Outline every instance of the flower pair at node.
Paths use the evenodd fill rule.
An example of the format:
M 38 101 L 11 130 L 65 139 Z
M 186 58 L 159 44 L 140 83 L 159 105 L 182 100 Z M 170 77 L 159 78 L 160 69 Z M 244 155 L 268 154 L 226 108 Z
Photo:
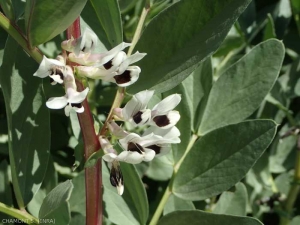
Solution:
M 82 37 L 75 39 L 73 38 L 69 40 L 62 42 L 62 48 L 67 51 L 70 52 L 68 56 L 69 61 L 75 62 L 81 66 L 75 67 L 76 73 L 80 76 L 87 77 L 93 79 L 101 79 L 104 81 L 115 83 L 121 87 L 125 87 L 130 85 L 137 81 L 138 78 L 141 71 L 140 67 L 136 66 L 129 66 L 132 64 L 142 59 L 146 54 L 137 52 L 135 54 L 128 56 L 126 54 L 123 50 L 131 45 L 130 43 L 122 43 L 118 45 L 109 51 L 102 53 L 97 53 L 93 54 L 92 52 L 94 49 L 98 40 L 96 35 L 89 29 L 86 29 Z
M 88 94 L 89 88 L 86 88 L 83 92 L 78 92 L 72 68 L 69 66 L 65 66 L 64 59 L 60 56 L 56 59 L 49 59 L 44 56 L 42 61 L 38 69 L 33 75 L 42 78 L 49 77 L 52 85 L 58 84 L 64 84 L 66 95 L 59 97 L 51 97 L 46 103 L 47 107 L 53 109 L 60 109 L 65 108 L 65 116 L 69 116 L 70 112 L 73 108 L 78 114 L 84 112 L 84 108 L 81 103 L 82 103 Z
M 139 126 L 147 124 L 153 126 L 163 129 L 167 129 L 172 127 L 180 120 L 180 115 L 178 111 L 172 110 L 178 105 L 181 100 L 181 96 L 178 94 L 174 94 L 167 97 L 157 104 L 151 109 L 148 109 L 147 106 L 155 91 L 147 90 L 144 91 L 140 92 L 133 96 L 131 100 L 126 104 L 124 108 L 116 108 L 114 111 L 116 116 L 121 120 L 130 122 L 134 126 Z
M 179 112 L 173 110 L 179 103 L 181 99 L 180 95 L 174 94 L 167 97 L 150 109 L 146 106 L 155 92 L 146 90 L 135 94 L 130 101 L 126 104 L 124 108 L 118 108 L 114 110 L 116 117 L 120 120 L 129 122 L 135 126 L 150 125 L 141 135 L 134 133 L 130 133 L 124 130 L 116 123 L 112 121 L 107 125 L 112 135 L 119 140 L 118 141 L 123 151 L 119 153 L 113 148 L 113 146 L 106 137 L 102 136 L 99 137 L 100 144 L 105 154 L 102 158 L 110 164 L 111 170 L 111 180 L 115 181 L 118 180 L 118 182 L 111 182 L 113 186 L 117 187 L 119 194 L 122 194 L 124 181 L 122 180 L 121 171 L 113 167 L 120 161 L 133 164 L 137 164 L 143 161 L 148 162 L 152 160 L 157 156 L 162 156 L 170 152 L 172 144 L 180 143 L 180 133 L 176 126 L 175 126 L 180 118 Z M 112 173 L 112 171 L 118 171 L 118 173 Z M 115 178 L 114 176 L 118 174 Z

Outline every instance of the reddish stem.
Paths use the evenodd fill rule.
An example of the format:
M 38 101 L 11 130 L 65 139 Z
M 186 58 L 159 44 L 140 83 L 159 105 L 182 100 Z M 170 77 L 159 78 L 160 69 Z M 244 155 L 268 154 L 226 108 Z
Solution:
M 102 225 L 102 182 L 101 159 L 95 166 L 91 167 L 85 169 L 85 176 L 86 198 L 86 225 Z M 87 160 L 91 154 L 95 152 L 100 149 L 100 144 L 94 129 L 94 123 L 87 99 L 82 104 L 85 110 L 84 113 L 77 114 L 79 121 L 83 137 L 84 145 L 85 156 L 85 160 Z M 67 29 L 67 38 L 70 39 L 72 35 L 76 40 L 80 35 L 80 21 L 78 17 L 73 24 Z M 85 88 L 81 82 L 77 80 L 76 82 L 78 91 L 83 91 Z

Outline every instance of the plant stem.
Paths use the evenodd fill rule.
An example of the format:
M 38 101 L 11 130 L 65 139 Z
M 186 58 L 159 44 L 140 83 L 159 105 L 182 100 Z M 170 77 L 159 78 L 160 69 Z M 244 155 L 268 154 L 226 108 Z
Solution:
M 39 63 L 42 61 L 43 55 L 39 50 L 39 49 L 35 47 L 31 49 L 29 47 L 27 38 L 25 37 L 19 28 L 15 23 L 11 21 L 0 12 L 0 26 L 11 36 L 12 36 L 23 49 L 37 62 Z
M 102 224 L 102 181 L 101 160 L 97 160 L 99 161 L 93 166 L 85 169 L 85 177 L 86 199 L 86 225 L 98 225 Z M 83 137 L 84 145 L 85 157 L 86 161 L 92 154 L 100 149 L 100 144 L 97 136 L 94 129 L 94 123 L 92 115 L 86 98 L 82 104 L 85 110 L 83 113 L 77 114 L 79 121 Z M 76 40 L 80 35 L 80 21 L 78 17 L 73 24 L 67 29 L 67 36 L 69 40 L 73 36 Z M 78 91 L 83 91 L 85 87 L 80 81 L 76 80 L 77 87 Z
M 39 224 L 39 220 L 35 217 L 31 215 L 26 212 L 19 210 L 4 204 L 0 202 L 0 212 L 4 213 L 20 220 L 22 220 L 22 222 L 26 222 L 28 224 Z
M 172 178 L 171 180 L 163 195 L 161 200 L 151 220 L 149 224 L 150 225 L 156 225 L 163 211 L 165 205 L 168 199 L 172 193 L 171 190 L 171 186 Z
M 165 205 L 169 197 L 172 193 L 173 182 L 177 172 L 189 151 L 190 151 L 196 141 L 199 137 L 198 135 L 194 134 L 193 134 L 187 147 L 185 151 L 183 156 L 180 159 L 174 166 L 174 169 L 172 177 L 160 202 L 151 220 L 149 225 L 156 225 L 163 211 Z
M 186 150 L 185 150 L 184 154 L 176 164 L 175 164 L 174 168 L 174 172 L 177 173 L 177 172 L 186 156 L 189 152 L 198 138 L 199 138 L 199 136 L 195 134 L 193 134 L 188 145 Z
M 294 176 L 294 178 L 289 191 L 287 198 L 285 202 L 284 208 L 287 214 L 287 216 L 282 216 L 281 219 L 280 224 L 283 225 L 289 225 L 290 223 L 291 216 L 293 212 L 295 202 L 299 193 L 300 187 L 300 147 L 299 145 L 300 137 L 298 137 L 298 144 L 296 160 Z
M 140 17 L 140 19 L 137 26 L 135 33 L 132 40 L 132 44 L 129 49 L 127 54 L 128 56 L 132 54 L 132 52 L 138 41 L 140 37 L 143 27 L 146 17 L 150 9 L 150 5 L 143 8 L 143 9 L 142 13 Z
M 125 96 L 125 90 L 127 90 L 123 87 L 119 87 L 115 96 L 114 101 L 111 108 L 108 116 L 99 134 L 99 135 L 103 135 L 105 134 L 107 130 L 107 126 L 108 122 L 112 119 L 114 109 L 120 107 L 122 103 Z M 139 21 L 133 37 L 132 43 L 128 51 L 127 55 L 130 56 L 140 37 L 143 27 L 146 17 L 150 9 L 150 4 L 149 6 L 147 5 L 143 10 Z

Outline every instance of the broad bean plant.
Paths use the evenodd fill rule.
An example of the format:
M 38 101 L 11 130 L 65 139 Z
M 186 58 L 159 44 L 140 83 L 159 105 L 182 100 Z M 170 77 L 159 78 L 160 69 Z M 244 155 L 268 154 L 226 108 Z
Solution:
M 298 0 L 97 0 L 0 0 L 0 224 L 17 224 L 100 225 L 104 224 L 129 225 L 183 225 L 300 225 L 300 194 L 300 123 L 299 119 L 300 73 L 300 4 Z

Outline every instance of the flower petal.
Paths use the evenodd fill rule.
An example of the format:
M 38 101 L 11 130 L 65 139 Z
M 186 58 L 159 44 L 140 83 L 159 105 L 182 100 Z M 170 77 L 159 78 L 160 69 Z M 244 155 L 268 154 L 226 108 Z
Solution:
M 114 153 L 116 156 L 117 152 L 113 149 L 113 147 L 107 138 L 106 138 L 102 136 L 101 137 L 100 135 L 99 140 L 101 147 L 105 153 Z
M 76 113 L 83 113 L 84 112 L 84 108 L 80 103 L 81 107 L 77 107 L 73 105 L 72 106 L 72 107 L 74 111 L 75 109 Z
M 128 66 L 140 60 L 148 54 L 144 53 L 140 53 L 137 51 L 136 53 L 128 57 L 124 60 L 120 66 L 119 71 L 117 72 L 122 73 L 126 70 L 127 70 Z
M 43 56 L 43 59 L 39 66 L 38 70 L 33 74 L 33 76 L 37 76 L 41 78 L 44 78 L 50 75 L 51 69 L 56 66 L 62 67 L 66 65 L 64 63 L 54 59 L 49 59 L 45 56 Z
M 114 160 L 111 165 L 110 176 L 110 181 L 112 186 L 117 187 L 118 194 L 121 195 L 123 194 L 124 190 L 124 182 L 123 177 L 120 166 L 119 162 L 116 160 Z
M 148 162 L 152 160 L 154 159 L 152 158 L 154 158 L 156 154 L 154 150 L 145 148 L 144 160 L 142 160 Z
M 119 86 L 122 87 L 126 87 L 134 83 L 138 80 L 141 69 L 137 66 L 130 66 L 132 67 L 127 67 L 129 68 L 122 73 L 123 74 L 115 75 L 110 81 L 115 83 Z
M 108 123 L 108 127 L 111 133 L 118 138 L 123 138 L 127 136 L 128 134 L 128 132 L 127 132 L 121 128 L 118 124 L 113 121 L 112 121 Z
M 124 151 L 118 155 L 117 159 L 118 161 L 122 161 L 132 164 L 137 164 L 142 162 L 144 157 L 143 155 L 137 152 L 125 151 Z
M 49 75 L 49 77 L 53 79 L 54 82 L 61 84 L 63 83 L 63 80 L 62 80 L 60 75 Z
M 116 72 L 112 72 L 104 69 L 100 67 L 100 68 L 85 66 L 79 66 L 77 67 L 76 68 L 76 73 L 81 76 L 87 77 L 93 79 L 112 79 L 113 77 L 114 76 L 118 74 Z
M 54 97 L 49 99 L 46 103 L 47 107 L 53 109 L 60 109 L 65 107 L 68 103 L 68 98 L 67 100 L 66 96 L 61 96 L 63 97 Z
M 128 101 L 128 102 L 122 110 L 122 114 L 125 121 L 129 120 L 133 116 L 140 111 L 146 108 L 147 105 L 154 93 L 154 91 L 148 90 L 144 90 L 146 91 L 142 91 L 134 95 L 130 101 Z
M 168 129 L 175 125 L 179 121 L 180 117 L 180 115 L 178 111 L 171 111 L 164 115 L 160 115 L 152 117 L 152 122 L 151 120 L 150 124 L 155 125 L 163 129 Z
M 119 142 L 121 145 L 123 149 L 128 150 L 128 144 L 129 142 L 133 142 L 135 143 L 140 141 L 141 139 L 141 138 L 138 134 L 134 133 L 131 133 L 129 134 L 125 137 L 119 140 Z
M 68 102 L 71 103 L 79 103 L 83 102 L 87 95 L 89 91 L 89 88 L 85 88 L 85 90 L 81 92 L 77 92 L 77 91 L 71 88 L 68 88 L 67 90 Z
M 181 95 L 177 94 L 174 94 L 167 97 L 160 102 L 156 105 L 153 107 L 152 111 L 155 112 L 155 115 L 161 115 L 165 114 L 170 111 L 174 109 L 179 103 L 181 100 Z
M 70 115 L 70 111 L 73 109 L 71 105 L 69 104 L 67 104 L 67 105 L 64 109 L 65 114 L 68 118 Z
M 104 155 L 103 154 L 102 159 L 108 162 L 113 162 L 117 157 L 118 156 L 114 153 L 108 153 Z
M 123 42 L 121 43 L 109 51 L 108 51 L 104 53 L 102 53 L 102 55 L 101 59 L 98 59 L 98 61 L 96 65 L 94 66 L 100 66 L 108 62 L 114 58 L 118 53 L 127 47 L 131 45 L 131 43 L 127 43 Z
M 98 42 L 98 38 L 97 36 L 91 29 L 87 28 L 86 28 L 82 36 L 82 38 L 80 44 L 81 45 L 76 46 L 74 50 L 74 52 L 77 56 L 80 52 L 81 51 L 86 52 L 90 52 L 94 49 Z

